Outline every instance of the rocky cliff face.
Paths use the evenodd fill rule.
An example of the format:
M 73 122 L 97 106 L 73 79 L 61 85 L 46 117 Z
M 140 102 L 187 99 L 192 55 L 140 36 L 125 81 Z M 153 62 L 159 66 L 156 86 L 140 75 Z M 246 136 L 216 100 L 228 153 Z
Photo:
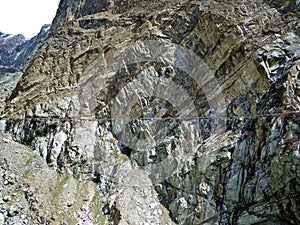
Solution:
M 40 206 L 22 212 L 33 224 L 42 218 L 52 224 L 74 224 L 73 219 L 83 224 L 282 224 L 300 224 L 300 186 L 299 174 L 300 140 L 300 79 L 299 3 L 295 1 L 159 1 L 118 1 L 62 0 L 51 30 L 52 35 L 30 62 L 18 84 L 7 101 L 2 117 L 0 131 L 12 135 L 13 139 L 30 147 L 40 160 L 44 159 L 52 172 L 61 174 L 79 185 L 87 181 L 97 185 L 98 202 L 102 212 L 98 212 L 102 222 L 91 216 L 87 223 L 75 216 L 63 222 L 60 216 L 50 216 L 59 210 L 54 206 L 45 212 Z M 65 208 L 66 212 L 87 216 L 88 214 L 71 205 Z M 52 199 L 56 192 L 52 190 L 46 200 Z M 34 210 L 36 217 L 28 217 Z M 66 184 L 60 191 L 68 190 Z M 13 217 L 8 211 L 4 216 Z M 96 205 L 91 205 L 92 212 Z

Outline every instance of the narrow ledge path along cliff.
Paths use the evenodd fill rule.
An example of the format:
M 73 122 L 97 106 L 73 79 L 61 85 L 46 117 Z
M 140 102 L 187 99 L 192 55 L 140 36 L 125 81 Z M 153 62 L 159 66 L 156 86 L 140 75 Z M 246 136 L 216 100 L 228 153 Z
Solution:
M 168 0 L 164 1 L 152 0 L 61 0 L 57 13 L 50 28 L 29 55 L 23 70 L 17 70 L 18 76 L 0 78 L 0 86 L 6 90 L 1 96 L 0 137 L 0 225 L 23 224 L 55 224 L 59 225 L 116 224 L 126 225 L 141 224 L 162 224 L 198 225 L 205 224 L 236 225 L 295 225 L 300 224 L 300 46 L 300 1 L 269 0 L 227 1 L 216 0 L 198 1 Z

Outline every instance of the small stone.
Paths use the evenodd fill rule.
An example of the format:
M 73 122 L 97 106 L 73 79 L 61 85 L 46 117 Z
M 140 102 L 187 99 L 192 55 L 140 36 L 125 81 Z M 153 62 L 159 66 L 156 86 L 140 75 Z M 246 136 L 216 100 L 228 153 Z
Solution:
M 200 195 L 205 195 L 203 196 L 207 195 L 210 189 L 209 185 L 205 183 L 200 183 L 198 189 Z
M 52 215 L 50 219 L 53 221 L 57 220 L 56 219 L 56 216 Z
M 14 180 L 16 177 L 16 175 L 12 173 L 12 174 L 9 175 L 9 179 L 12 180 Z
M 16 207 L 18 206 L 13 205 L 9 208 L 8 215 L 12 217 L 17 215 L 19 212 L 18 208 Z
M 8 184 L 14 184 L 15 183 L 16 175 L 14 174 L 10 174 L 7 179 Z
M 3 201 L 7 202 L 11 201 L 12 198 L 10 197 L 12 196 L 6 195 L 3 197 Z
M 0 120 L 0 133 L 4 133 L 6 129 L 6 121 L 4 120 Z
M 11 143 L 12 141 L 10 139 L 4 138 L 1 140 L 5 143 Z
M 3 214 L 7 212 L 7 207 L 4 205 L 2 205 L 0 209 L 0 213 L 4 213 Z
M 8 185 L 9 184 L 8 180 L 4 180 L 3 183 L 4 185 Z
M 108 205 L 105 205 L 102 209 L 102 213 L 103 211 L 104 215 L 108 215 L 110 213 L 110 209 Z
M 74 202 L 71 201 L 67 203 L 68 208 L 69 207 L 73 206 Z
M 0 214 L 0 225 L 4 225 L 5 219 L 3 214 L 1 212 Z
M 27 188 L 23 188 L 22 191 L 24 192 L 28 192 L 28 188 L 26 187 Z

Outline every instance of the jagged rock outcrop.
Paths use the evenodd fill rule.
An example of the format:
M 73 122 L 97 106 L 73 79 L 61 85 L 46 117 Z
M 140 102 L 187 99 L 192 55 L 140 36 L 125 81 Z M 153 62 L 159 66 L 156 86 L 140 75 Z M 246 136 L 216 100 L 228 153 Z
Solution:
M 30 62 L 20 81 L 7 101 L 0 130 L 12 134 L 15 140 L 31 147 L 36 154 L 43 158 L 54 171 L 72 176 L 79 180 L 90 180 L 97 183 L 97 189 L 105 202 L 102 210 L 109 222 L 116 224 L 299 224 L 300 188 L 299 172 L 300 132 L 300 80 L 299 2 L 295 1 L 156 1 L 79 1 L 62 0 L 51 30 L 53 35 Z

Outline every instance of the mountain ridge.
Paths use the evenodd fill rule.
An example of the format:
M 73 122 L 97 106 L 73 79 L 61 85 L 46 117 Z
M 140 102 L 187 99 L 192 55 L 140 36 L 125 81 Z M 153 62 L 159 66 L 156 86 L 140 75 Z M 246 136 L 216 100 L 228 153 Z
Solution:
M 26 62 L 28 58 L 32 53 L 37 46 L 40 41 L 44 38 L 47 32 L 50 27 L 50 25 L 44 25 L 41 29 L 39 33 L 34 37 L 29 39 L 26 39 L 22 34 L 14 35 L 1 33 L 0 40 L 0 67 L 3 67 L 10 68 L 18 70 L 22 68 Z

